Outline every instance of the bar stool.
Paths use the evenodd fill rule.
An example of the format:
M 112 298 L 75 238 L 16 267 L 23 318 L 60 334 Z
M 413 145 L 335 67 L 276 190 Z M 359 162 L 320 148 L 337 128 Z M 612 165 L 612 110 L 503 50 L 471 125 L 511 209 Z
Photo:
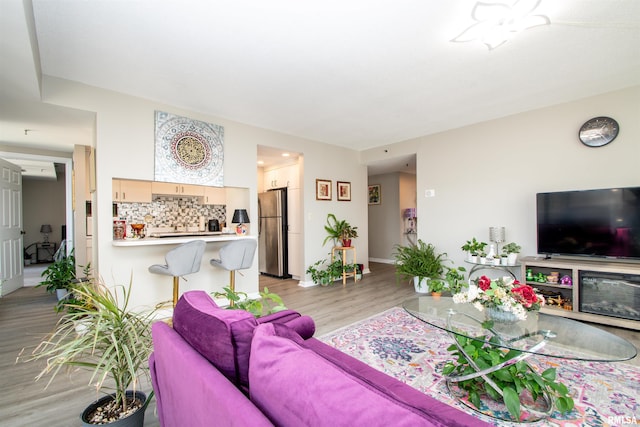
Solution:
M 162 275 L 173 276 L 173 308 L 177 304 L 179 291 L 179 278 L 199 271 L 203 254 L 205 249 L 206 244 L 204 240 L 195 240 L 183 244 L 169 251 L 165 256 L 166 265 L 155 264 L 149 267 L 149 272 Z
M 211 259 L 210 262 L 212 266 L 221 268 L 230 271 L 230 283 L 229 288 L 235 293 L 235 271 L 238 270 L 250 268 L 253 262 L 254 257 L 257 245 L 257 239 L 242 239 L 231 242 L 222 247 L 219 252 L 219 259 Z M 230 306 L 234 305 L 234 301 L 230 301 Z

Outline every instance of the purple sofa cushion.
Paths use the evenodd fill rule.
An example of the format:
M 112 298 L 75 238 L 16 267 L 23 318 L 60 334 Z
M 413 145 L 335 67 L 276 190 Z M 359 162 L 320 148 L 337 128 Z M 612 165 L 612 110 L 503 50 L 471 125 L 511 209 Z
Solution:
M 314 339 L 305 341 L 283 326 L 275 324 L 259 325 L 254 333 L 249 373 L 251 383 L 250 398 L 273 423 L 280 426 L 321 426 L 344 425 L 347 419 L 349 425 L 385 426 L 404 427 L 427 426 L 451 427 L 456 426 L 490 426 L 474 417 L 440 402 L 397 380 L 347 355 L 324 357 L 311 348 L 329 347 Z
M 255 327 L 260 323 L 266 323 L 273 322 L 287 324 L 306 337 L 311 337 L 315 331 L 315 324 L 311 318 L 290 310 L 286 310 L 256 319 L 252 314 L 242 310 L 229 310 L 218 307 L 210 296 L 205 291 L 190 291 L 184 293 L 178 302 L 174 310 L 173 321 L 173 327 L 188 343 L 208 360 L 233 383 L 246 389 L 249 383 L 248 372 L 252 338 Z
M 264 427 L 273 425 L 247 398 L 243 393 L 208 362 L 202 355 L 197 352 L 178 334 L 163 322 L 155 322 L 152 328 L 154 351 L 149 361 L 151 378 L 155 394 L 160 425 L 164 427 L 180 427 L 185 426 L 194 427 L 207 426 Z

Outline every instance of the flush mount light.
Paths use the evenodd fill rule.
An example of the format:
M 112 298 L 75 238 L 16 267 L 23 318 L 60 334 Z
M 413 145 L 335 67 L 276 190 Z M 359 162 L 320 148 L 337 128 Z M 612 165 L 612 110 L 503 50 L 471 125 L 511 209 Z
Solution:
M 539 5 L 541 0 L 518 0 L 512 5 L 500 3 L 491 3 L 477 2 L 473 9 L 471 15 L 476 22 L 450 41 L 459 42 L 479 41 L 483 43 L 491 50 L 496 48 L 511 39 L 515 34 L 531 27 L 550 24 L 549 18 L 544 15 L 534 15 L 533 13 Z

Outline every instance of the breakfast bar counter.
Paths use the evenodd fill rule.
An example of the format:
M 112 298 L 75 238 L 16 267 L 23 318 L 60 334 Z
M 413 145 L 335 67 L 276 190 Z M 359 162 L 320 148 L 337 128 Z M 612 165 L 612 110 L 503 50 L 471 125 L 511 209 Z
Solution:
M 119 240 L 113 240 L 111 245 L 122 247 L 144 246 L 167 245 L 172 245 L 185 243 L 194 240 L 203 240 L 208 243 L 213 242 L 225 242 L 242 239 L 255 239 L 255 236 L 230 234 L 196 234 L 182 235 L 177 235 L 174 237 L 156 237 L 130 238 Z

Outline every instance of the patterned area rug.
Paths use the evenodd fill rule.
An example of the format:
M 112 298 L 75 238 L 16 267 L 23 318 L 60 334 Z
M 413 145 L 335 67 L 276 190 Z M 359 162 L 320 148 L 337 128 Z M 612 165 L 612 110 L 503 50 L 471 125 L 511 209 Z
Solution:
M 441 374 L 443 365 L 450 357 L 447 349 L 453 340 L 443 331 L 429 326 L 412 317 L 400 308 L 393 308 L 382 313 L 320 337 L 322 341 L 413 387 L 450 405 L 470 413 L 475 412 L 452 397 Z M 571 427 L 580 426 L 586 427 L 635 425 L 640 424 L 640 368 L 624 363 L 597 363 L 538 357 L 531 363 L 543 370 L 552 367 L 557 368 L 557 377 L 571 389 L 576 408 L 564 416 L 555 410 L 548 419 L 527 424 L 533 426 Z M 484 416 L 479 416 L 497 426 L 512 426 L 521 424 L 495 420 Z

